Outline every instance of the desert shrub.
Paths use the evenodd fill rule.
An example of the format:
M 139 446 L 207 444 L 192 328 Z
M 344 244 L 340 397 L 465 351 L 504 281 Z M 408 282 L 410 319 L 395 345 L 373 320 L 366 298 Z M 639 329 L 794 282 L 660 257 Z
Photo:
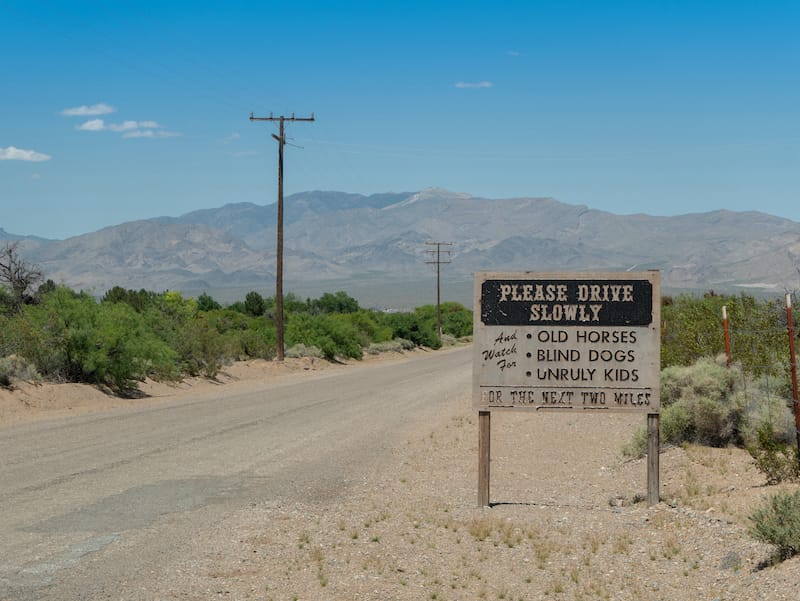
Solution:
M 458 343 L 456 342 L 458 341 L 456 337 L 452 336 L 453 335 L 443 333 L 442 336 L 442 346 L 453 346 Z
M 661 371 L 661 402 L 663 407 L 661 433 L 665 443 L 677 444 L 684 441 L 717 446 L 741 443 L 746 416 L 745 408 L 742 397 L 735 395 L 737 376 L 741 378 L 741 373 L 733 368 L 729 369 L 709 358 L 702 358 L 689 367 L 673 366 Z
M 629 457 L 640 458 L 644 456 L 647 452 L 647 431 L 646 427 L 637 427 L 634 431 L 629 442 L 623 445 L 622 450 L 622 454 Z
M 440 348 L 440 342 L 437 335 L 435 313 L 432 316 L 428 310 L 419 309 L 412 313 L 396 313 L 384 314 L 383 323 L 392 329 L 392 338 L 401 338 L 412 341 L 417 346 L 426 346 L 432 348 Z
M 10 388 L 15 382 L 22 381 L 37 383 L 41 382 L 41 376 L 31 362 L 24 358 L 16 355 L 9 356 L 0 358 L 0 386 Z
M 686 440 L 690 440 L 694 437 L 692 416 L 688 407 L 682 401 L 668 406 L 662 410 L 660 420 L 660 438 L 661 444 L 666 444 L 675 445 Z
M 236 354 L 230 340 L 221 334 L 205 318 L 197 318 L 183 323 L 180 330 L 181 334 L 175 347 L 181 371 L 195 376 L 200 375 L 210 378 L 214 378 L 225 363 Z
M 792 401 L 788 390 L 790 386 L 780 379 L 763 377 L 758 378 L 747 382 L 747 390 L 738 390 L 735 394 L 740 395 L 747 405 L 748 419 L 743 433 L 743 437 L 746 445 L 750 446 L 758 443 L 761 429 L 767 424 L 774 440 L 780 443 L 791 443 L 796 440 L 795 425 Z
M 389 327 L 380 323 L 378 314 L 370 311 L 362 310 L 349 313 L 346 316 L 349 322 L 360 331 L 361 338 L 361 343 L 363 347 L 369 346 L 370 343 L 377 342 L 377 343 L 390 341 L 392 338 L 392 329 Z
M 399 339 L 388 341 L 371 343 L 365 350 L 366 354 L 375 355 L 387 352 L 402 352 L 404 349 L 403 344 Z
M 440 307 L 442 322 L 442 332 L 456 338 L 460 338 L 471 335 L 473 330 L 473 312 L 459 303 L 453 302 L 443 302 Z
M 301 358 L 305 357 L 322 358 L 323 354 L 320 348 L 313 346 L 308 346 L 302 343 L 297 343 L 288 348 L 285 352 L 285 356 L 288 358 Z
M 733 392 L 741 370 L 735 368 L 729 369 L 722 364 L 708 357 L 702 357 L 690 366 L 674 366 L 665 368 L 661 372 L 661 402 L 665 407 L 682 399 L 687 400 L 706 398 L 716 402 L 721 402 Z
M 340 314 L 345 313 L 354 313 L 359 311 L 359 305 L 356 299 L 349 296 L 345 291 L 339 291 L 335 293 L 325 293 L 319 298 L 311 301 L 307 303 L 309 310 L 313 313 L 327 313 L 329 314 L 336 313 Z
M 765 422 L 758 428 L 756 441 L 748 446 L 748 451 L 754 459 L 759 470 L 766 476 L 768 484 L 776 484 L 783 481 L 797 480 L 800 475 L 800 467 L 798 463 L 797 447 L 780 440 L 780 436 L 776 434 L 770 422 Z
M 332 360 L 337 356 L 360 359 L 362 355 L 361 337 L 358 329 L 349 321 L 345 315 L 311 315 L 306 313 L 296 314 L 289 314 L 285 332 L 286 342 L 288 346 L 301 343 L 319 348 L 326 359 Z
M 743 380 L 741 371 L 736 368 L 729 369 L 709 358 L 702 358 L 690 366 L 672 366 L 661 371 L 661 403 L 660 440 L 662 445 L 675 445 L 686 442 L 717 446 L 725 446 L 729 444 L 742 445 L 748 421 L 747 404 L 738 387 Z M 641 430 L 637 430 L 632 441 L 622 449 L 625 453 L 635 456 L 642 456 L 646 451 L 646 434 Z
M 269 359 L 274 359 L 276 352 L 276 333 L 274 328 L 268 328 L 252 328 L 241 332 L 238 336 L 238 347 L 240 351 L 240 355 L 250 358 Z
M 750 532 L 757 540 L 777 546 L 778 555 L 781 560 L 790 558 L 800 552 L 800 490 L 793 493 L 779 493 L 770 497 L 767 501 L 755 510 L 750 516 L 751 525 Z
M 232 331 L 245 331 L 249 329 L 254 322 L 253 318 L 243 313 L 229 309 L 222 309 L 205 312 L 204 315 L 210 327 L 214 328 L 221 334 L 225 334 Z
M 68 289 L 61 287 L 45 297 L 40 305 L 27 308 L 26 315 L 40 332 L 39 344 L 45 346 L 35 349 L 27 358 L 35 362 L 39 371 L 51 378 L 106 385 L 119 391 L 125 391 L 147 375 L 163 378 L 174 377 L 174 353 L 148 329 L 143 317 L 128 304 L 109 302 L 98 304 L 86 293 L 77 294 Z
M 416 346 L 413 342 L 407 339 L 401 338 L 394 338 L 393 341 L 399 343 L 403 351 L 404 350 L 412 350 L 416 348 Z

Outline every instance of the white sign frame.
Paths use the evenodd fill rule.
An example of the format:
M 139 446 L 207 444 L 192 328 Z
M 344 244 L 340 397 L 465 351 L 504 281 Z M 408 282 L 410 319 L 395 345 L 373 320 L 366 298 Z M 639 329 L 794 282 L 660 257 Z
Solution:
M 473 405 L 478 411 L 523 410 L 541 412 L 564 411 L 658 414 L 660 409 L 660 275 L 658 271 L 640 272 L 477 272 L 474 279 Z

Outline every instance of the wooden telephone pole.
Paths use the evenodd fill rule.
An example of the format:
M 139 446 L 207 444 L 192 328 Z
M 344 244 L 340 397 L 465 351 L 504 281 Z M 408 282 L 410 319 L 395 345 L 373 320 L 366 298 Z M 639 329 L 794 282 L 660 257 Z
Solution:
M 426 251 L 432 260 L 426 261 L 426 264 L 436 264 L 437 284 L 437 331 L 440 344 L 442 340 L 442 332 L 440 306 L 440 265 L 451 263 L 449 259 L 451 252 L 450 250 L 441 251 L 441 246 L 452 246 L 452 243 L 440 242 L 433 241 L 431 242 L 426 242 L 426 245 L 436 246 L 436 250 L 428 250 Z M 442 252 L 446 253 L 448 260 L 442 260 L 441 256 Z
M 277 234 L 275 317 L 276 322 L 277 354 L 276 359 L 283 362 L 285 351 L 283 309 L 283 160 L 284 146 L 286 142 L 284 125 L 286 121 L 315 121 L 314 114 L 306 118 L 298 118 L 292 113 L 290 117 L 280 116 L 274 117 L 271 112 L 269 117 L 254 117 L 252 112 L 249 117 L 250 121 L 279 121 L 279 135 L 272 134 L 272 137 L 279 143 L 278 164 Z

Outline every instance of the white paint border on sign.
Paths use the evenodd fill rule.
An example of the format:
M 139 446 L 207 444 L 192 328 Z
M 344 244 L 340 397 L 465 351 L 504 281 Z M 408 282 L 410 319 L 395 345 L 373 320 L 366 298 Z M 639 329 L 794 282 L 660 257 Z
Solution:
M 659 382 L 660 370 L 660 274 L 656 271 L 640 272 L 477 272 L 474 281 L 473 406 L 480 411 L 508 410 L 658 413 L 660 408 Z M 487 281 L 487 295 L 496 306 L 484 307 L 483 288 Z M 636 298 L 648 293 L 651 298 Z

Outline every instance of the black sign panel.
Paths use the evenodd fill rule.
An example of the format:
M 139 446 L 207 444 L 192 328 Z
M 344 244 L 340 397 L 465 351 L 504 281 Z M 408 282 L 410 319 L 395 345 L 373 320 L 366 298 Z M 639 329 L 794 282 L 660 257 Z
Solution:
M 531 280 L 500 279 L 483 281 L 481 291 L 481 320 L 484 325 L 523 326 L 546 325 L 573 326 L 647 326 L 652 323 L 653 307 L 653 287 L 650 281 L 641 279 Z

